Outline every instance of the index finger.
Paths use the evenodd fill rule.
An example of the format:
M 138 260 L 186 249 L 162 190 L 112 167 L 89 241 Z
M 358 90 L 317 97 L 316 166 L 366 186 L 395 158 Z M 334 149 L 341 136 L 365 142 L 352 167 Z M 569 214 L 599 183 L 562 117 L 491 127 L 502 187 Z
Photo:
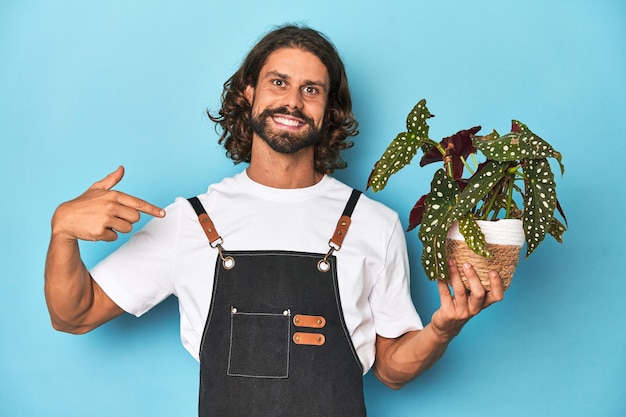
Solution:
M 134 209 L 138 211 L 152 216 L 161 218 L 165 216 L 165 210 L 146 201 L 137 197 L 123 193 L 119 193 L 120 196 L 118 200 L 119 203 L 127 207 Z

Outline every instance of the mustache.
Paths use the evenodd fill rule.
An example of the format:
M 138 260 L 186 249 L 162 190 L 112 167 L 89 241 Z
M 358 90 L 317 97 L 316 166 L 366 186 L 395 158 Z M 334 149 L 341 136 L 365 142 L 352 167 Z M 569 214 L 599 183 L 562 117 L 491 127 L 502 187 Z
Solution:
M 297 109 L 290 111 L 287 107 L 283 106 L 284 107 L 272 108 L 267 108 L 260 113 L 259 117 L 261 118 L 270 117 L 274 115 L 285 115 L 294 117 L 303 120 L 311 126 L 314 126 L 314 120 L 310 117 L 304 114 L 301 110 Z

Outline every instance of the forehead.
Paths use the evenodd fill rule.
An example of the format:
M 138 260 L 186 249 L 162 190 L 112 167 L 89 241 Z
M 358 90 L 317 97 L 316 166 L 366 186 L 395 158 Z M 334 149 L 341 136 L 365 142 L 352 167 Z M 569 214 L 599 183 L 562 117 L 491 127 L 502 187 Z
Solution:
M 259 81 L 271 73 L 281 74 L 287 76 L 292 79 L 302 81 L 310 81 L 329 85 L 329 75 L 326 67 L 318 57 L 312 53 L 308 51 L 296 48 L 282 48 L 274 51 L 269 55 L 260 71 Z

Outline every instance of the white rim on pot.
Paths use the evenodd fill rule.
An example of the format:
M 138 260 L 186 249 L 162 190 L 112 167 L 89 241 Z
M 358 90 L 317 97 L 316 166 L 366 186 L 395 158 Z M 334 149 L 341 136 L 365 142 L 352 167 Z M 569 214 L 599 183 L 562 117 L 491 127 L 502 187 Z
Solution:
M 525 239 L 522 220 L 518 219 L 498 219 L 500 220 L 490 221 L 478 220 L 476 221 L 485 236 L 486 242 L 492 244 L 523 246 Z M 458 223 L 455 221 L 448 231 L 447 238 L 454 240 L 464 241 L 465 239 L 459 230 Z

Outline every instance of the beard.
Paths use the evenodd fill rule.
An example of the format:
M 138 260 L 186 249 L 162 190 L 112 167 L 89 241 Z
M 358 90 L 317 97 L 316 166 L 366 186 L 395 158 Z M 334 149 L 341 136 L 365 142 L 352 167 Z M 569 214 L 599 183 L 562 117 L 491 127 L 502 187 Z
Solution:
M 323 135 L 323 128 L 316 128 L 313 119 L 303 114 L 300 110 L 290 111 L 285 107 L 281 107 L 274 109 L 268 108 L 256 116 L 252 114 L 250 125 L 253 132 L 270 146 L 275 151 L 284 154 L 292 154 L 320 142 Z M 297 133 L 286 131 L 271 131 L 269 120 L 272 116 L 278 114 L 289 115 L 303 120 L 308 127 L 301 132 Z

